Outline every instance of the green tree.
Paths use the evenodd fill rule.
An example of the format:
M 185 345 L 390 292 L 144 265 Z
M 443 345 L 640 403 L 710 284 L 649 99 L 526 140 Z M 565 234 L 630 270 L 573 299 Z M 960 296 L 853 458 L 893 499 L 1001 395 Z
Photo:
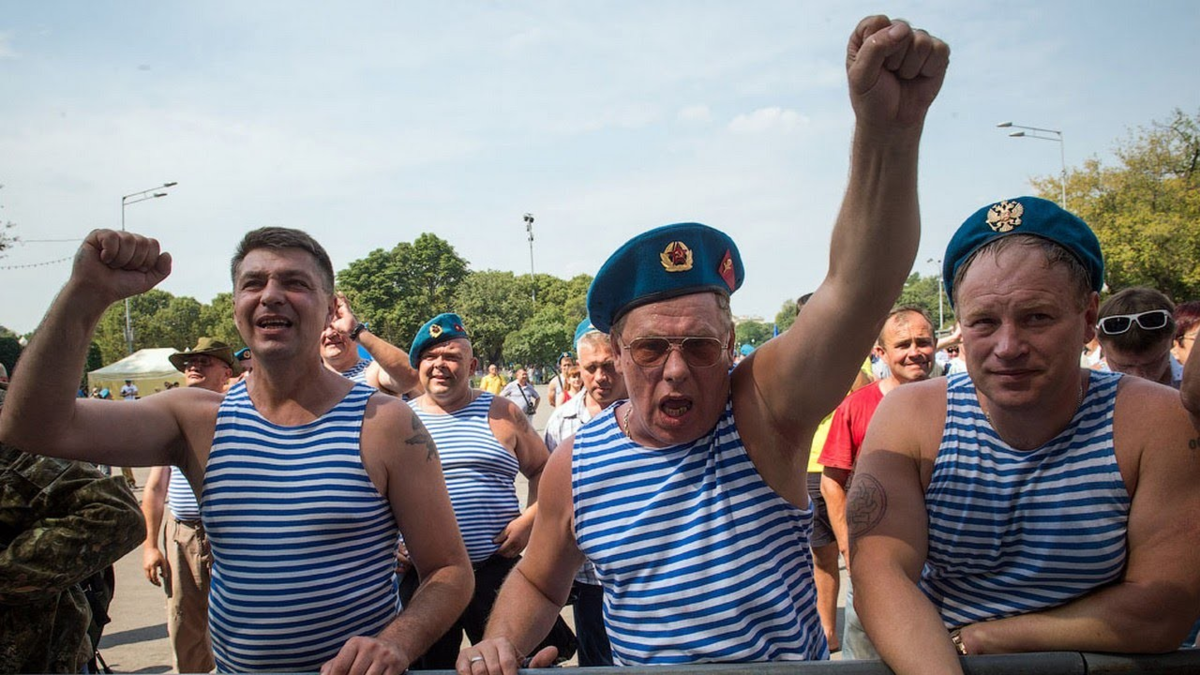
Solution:
M 512 362 L 530 365 L 546 365 L 555 363 L 559 354 L 565 351 L 570 351 L 574 332 L 574 324 L 568 327 L 569 321 L 562 306 L 547 305 L 539 308 L 536 314 L 522 325 L 518 331 L 508 333 L 503 345 L 504 357 Z
M 453 310 L 453 294 L 468 273 L 467 261 L 459 256 L 449 243 L 430 233 L 423 233 L 413 243 L 401 242 L 390 251 L 378 249 L 369 253 L 367 257 L 353 262 L 337 275 L 339 289 L 346 294 L 357 316 L 371 323 L 373 333 L 406 349 L 419 327 L 430 318 L 440 313 Z
M 1177 109 L 1166 122 L 1153 122 L 1130 133 L 1115 147 L 1116 166 L 1106 166 L 1093 158 L 1067 173 L 1066 186 L 1068 208 L 1086 221 L 1096 233 L 1105 254 L 1108 286 L 1114 290 L 1139 284 L 1159 289 L 1177 301 L 1200 299 L 1200 111 L 1192 117 Z M 1038 195 L 1056 201 L 1060 200 L 1061 179 L 1057 176 L 1034 179 L 1033 184 Z
M 138 348 L 149 346 L 160 347 L 172 347 L 178 350 L 194 345 L 199 336 L 202 305 L 192 297 L 170 297 L 166 305 L 158 309 L 149 321 L 144 322 L 145 327 L 140 334 L 135 333 L 135 341 Z
M 456 290 L 452 303 L 462 318 L 471 337 L 474 352 L 484 366 L 490 363 L 500 363 L 504 361 L 503 349 L 506 337 L 522 325 L 532 314 L 532 305 L 527 282 L 523 284 L 512 272 L 488 270 L 469 273 Z
M 749 319 L 737 323 L 735 330 L 738 349 L 743 345 L 748 344 L 757 348 L 773 337 L 773 326 L 757 319 Z
M 145 348 L 170 347 L 178 349 L 194 344 L 200 329 L 199 319 L 201 304 L 189 297 L 177 297 L 159 289 L 153 289 L 130 299 L 130 315 L 134 333 L 134 351 Z M 103 314 L 92 340 L 98 345 L 105 365 L 112 363 L 128 355 L 125 337 L 125 302 L 117 302 L 110 306 Z
M 944 297 L 941 304 L 941 311 L 943 326 L 937 326 L 939 319 L 939 295 L 941 291 L 940 278 L 935 275 L 924 276 L 914 271 L 906 281 L 904 287 L 896 303 L 898 305 L 915 305 L 923 308 L 932 319 L 936 329 L 940 329 L 947 325 L 952 325 L 954 321 L 953 313 Z
M 243 346 L 243 342 L 234 322 L 232 292 L 223 292 L 214 297 L 210 303 L 201 306 L 198 318 L 198 330 L 197 337 L 206 336 L 222 341 L 236 348 Z
M 781 334 L 792 326 L 798 314 L 798 308 L 795 299 L 790 299 L 784 301 L 779 312 L 775 315 L 775 323 Z

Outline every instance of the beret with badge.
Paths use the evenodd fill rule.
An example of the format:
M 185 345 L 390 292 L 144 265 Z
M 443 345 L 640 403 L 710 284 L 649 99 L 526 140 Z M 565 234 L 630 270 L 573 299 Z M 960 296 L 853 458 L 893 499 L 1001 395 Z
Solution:
M 630 239 L 608 258 L 595 277 L 588 292 L 587 303 L 588 315 L 596 330 L 609 334 L 614 323 L 627 312 L 641 305 L 695 293 L 714 292 L 728 296 L 738 289 L 744 281 L 745 271 L 737 246 L 729 236 L 714 228 L 698 223 L 680 223 L 655 228 Z
M 981 208 L 964 221 L 950 240 L 943 261 L 942 275 L 945 291 L 953 307 L 953 283 L 958 270 L 978 250 L 992 241 L 1011 235 L 1029 235 L 1039 237 L 1058 244 L 1074 255 L 1088 272 L 1092 289 L 1099 292 L 1104 286 L 1104 263 L 1099 241 L 1088 225 L 1080 218 L 1048 200 L 1026 196 L 1006 200 Z
M 409 354 L 410 365 L 414 368 L 418 367 L 423 351 L 438 344 L 454 339 L 469 339 L 462 320 L 456 313 L 444 313 L 436 316 L 424 324 L 418 331 L 413 341 Z

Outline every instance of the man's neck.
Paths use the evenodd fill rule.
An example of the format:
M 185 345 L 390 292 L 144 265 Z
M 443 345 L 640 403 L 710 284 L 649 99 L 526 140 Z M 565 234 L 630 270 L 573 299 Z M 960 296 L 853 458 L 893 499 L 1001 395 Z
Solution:
M 890 375 L 888 377 L 879 381 L 879 388 L 881 395 L 886 396 L 891 391 L 902 384 L 898 379 Z
M 338 402 L 353 385 L 351 381 L 329 370 L 319 358 L 275 363 L 263 360 L 256 364 L 253 377 L 246 382 L 251 399 L 257 411 L 272 423 L 289 426 L 310 422 L 324 414 Z
M 436 398 L 428 392 L 418 399 L 418 403 L 424 411 L 435 414 L 450 414 L 466 407 L 475 399 L 475 391 L 467 387 L 463 390 L 457 390 L 440 395 Z
M 358 363 L 360 359 L 356 351 L 347 351 L 333 359 L 328 359 L 324 361 L 329 368 L 339 373 L 347 371 L 354 367 Z

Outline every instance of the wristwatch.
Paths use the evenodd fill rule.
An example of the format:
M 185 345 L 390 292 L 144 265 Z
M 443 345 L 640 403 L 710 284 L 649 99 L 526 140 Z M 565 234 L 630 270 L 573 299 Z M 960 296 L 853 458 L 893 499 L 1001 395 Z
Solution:
M 358 322 L 349 334 L 349 336 L 352 340 L 357 341 L 361 333 L 365 330 L 369 330 L 369 323 Z
M 966 656 L 967 652 L 966 648 L 961 637 L 961 629 L 956 629 L 950 632 L 950 638 L 957 651 L 961 655 Z

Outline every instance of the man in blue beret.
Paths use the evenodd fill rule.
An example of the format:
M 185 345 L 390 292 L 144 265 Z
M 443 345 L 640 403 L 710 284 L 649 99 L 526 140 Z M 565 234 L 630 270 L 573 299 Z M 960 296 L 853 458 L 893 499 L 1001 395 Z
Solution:
M 608 333 L 618 369 L 622 372 L 630 400 L 604 410 L 555 450 L 545 472 L 537 519 L 527 555 L 503 587 L 484 642 L 462 652 L 456 666 L 461 674 L 511 674 L 518 659 L 531 654 L 533 667 L 548 664 L 552 654 L 533 650 L 568 595 L 575 572 L 585 559 L 593 563 L 604 590 L 605 621 L 616 665 L 826 659 L 829 651 L 817 613 L 808 541 L 813 517 L 804 473 L 814 430 L 847 392 L 909 272 L 918 243 L 917 153 L 925 115 L 943 80 L 950 49 L 939 40 L 902 22 L 875 15 L 860 22 L 848 42 L 847 72 L 856 120 L 849 185 L 834 229 L 829 273 L 791 329 L 752 352 L 734 369 L 735 334 L 729 299 L 746 274 L 736 245 L 721 231 L 690 222 L 644 232 L 617 250 L 596 275 L 588 297 L 589 316 L 597 329 Z
M 416 416 L 401 401 L 352 382 L 324 367 L 318 355 L 319 338 L 335 314 L 333 266 L 324 248 L 306 232 L 269 226 L 245 234 L 231 262 L 234 322 L 255 359 L 255 374 L 223 394 L 196 387 L 171 389 L 130 406 L 73 397 L 92 334 L 108 305 L 153 288 L 171 273 L 171 256 L 153 239 L 125 231 L 97 230 L 89 233 L 76 256 L 71 274 L 23 356 L 36 379 L 17 374 L 0 417 L 0 440 L 28 451 L 106 464 L 178 467 L 199 499 L 201 519 L 213 554 L 208 618 L 218 672 L 268 671 L 401 674 L 452 622 L 469 600 L 474 581 L 432 440 Z M 393 550 L 402 533 L 423 585 L 400 612 Z
M 856 609 L 876 650 L 896 673 L 960 672 L 957 655 L 1031 651 L 1164 652 L 1177 648 L 1200 607 L 1200 567 L 1194 563 L 1200 536 L 1200 471 L 1192 427 L 1175 390 L 1147 380 L 1080 368 L 1080 347 L 1095 335 L 1104 266 L 1099 243 L 1084 221 L 1046 200 L 1024 197 L 992 203 L 968 218 L 951 239 L 944 258 L 943 279 L 961 326 L 967 372 L 900 388 L 884 399 L 873 418 L 850 492 L 849 520 Z
M 419 661 L 420 669 L 453 669 L 465 633 L 472 642 L 481 641 L 485 624 L 501 583 L 526 547 L 538 508 L 539 481 L 549 453 L 519 405 L 505 398 L 471 387 L 470 378 L 478 366 L 466 328 L 458 315 L 446 312 L 429 320 L 419 330 L 409 351 L 411 365 L 416 369 L 425 393 L 408 403 L 436 443 L 454 511 L 474 570 L 476 592 L 453 626 L 441 636 Z M 519 472 L 528 480 L 528 499 L 523 513 L 518 500 L 515 481 Z
M 618 369 L 609 337 L 595 328 L 590 319 L 586 318 L 577 327 L 574 340 L 580 372 L 584 386 L 583 393 L 556 408 L 547 421 L 544 436 L 548 449 L 552 451 L 574 434 L 578 429 L 615 403 L 628 398 L 623 376 Z M 573 613 L 578 641 L 578 661 L 580 666 L 613 666 L 613 659 L 608 636 L 603 624 L 602 609 L 603 593 L 593 565 L 585 563 L 576 576 L 572 587 Z

